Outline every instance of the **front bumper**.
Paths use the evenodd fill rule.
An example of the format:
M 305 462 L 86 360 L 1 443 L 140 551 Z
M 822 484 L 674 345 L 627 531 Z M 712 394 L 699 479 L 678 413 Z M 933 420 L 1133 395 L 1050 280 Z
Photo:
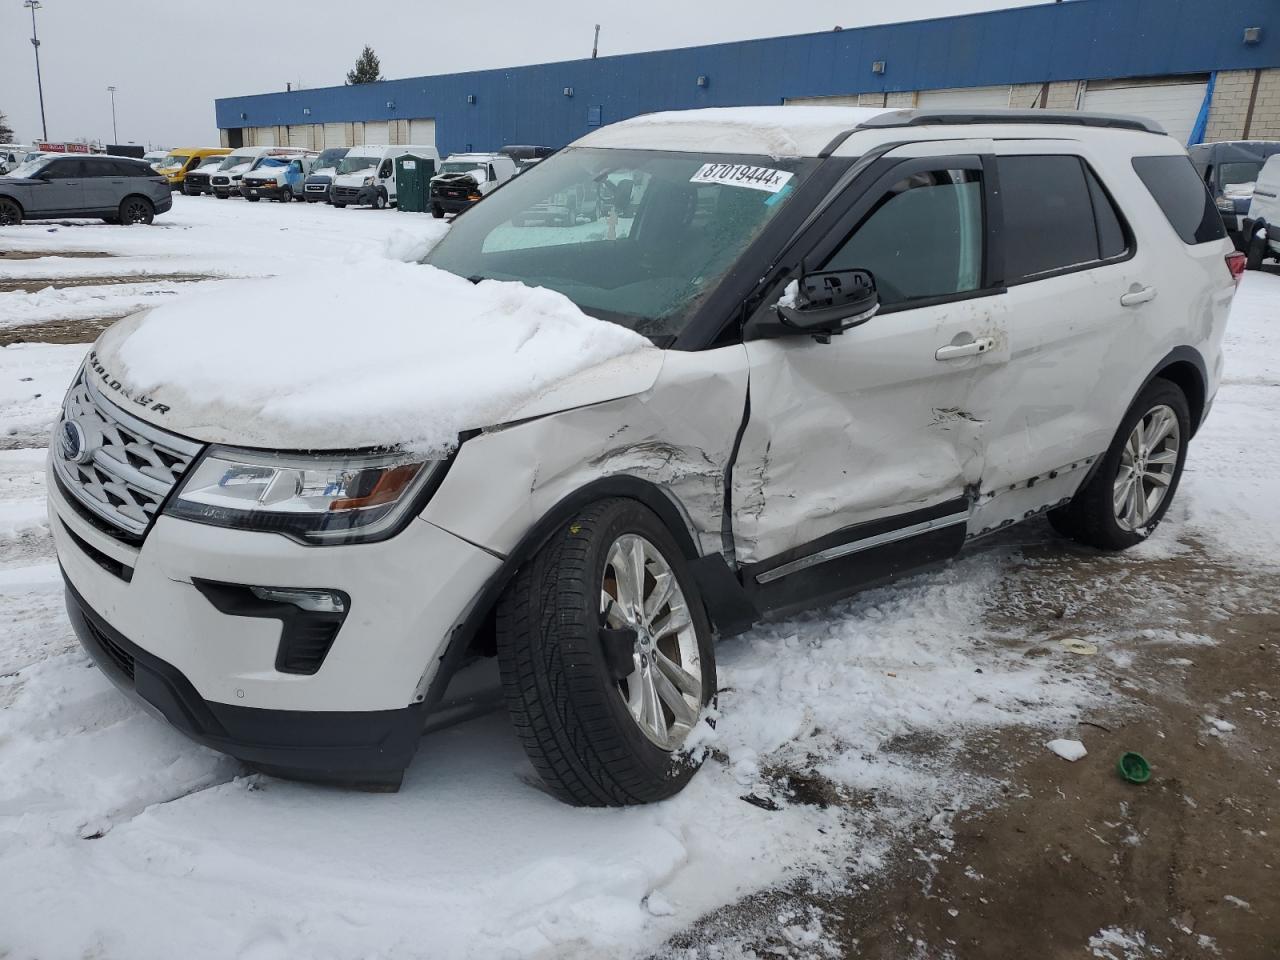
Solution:
M 332 202 L 347 205 L 372 205 L 377 192 L 377 186 L 362 186 L 358 187 L 339 185 L 333 185 L 330 189 L 330 197 Z
M 242 180 L 239 186 L 239 192 L 244 198 L 253 197 L 276 199 L 284 197 L 292 198 L 292 189 L 287 185 L 282 186 L 274 184 L 260 184 L 250 183 Z
M 464 198 L 459 198 L 433 194 L 430 198 L 431 207 L 438 207 L 446 212 L 459 213 L 468 209 L 481 201 Z
M 155 201 L 154 208 L 156 213 L 164 213 L 169 211 L 173 205 L 172 193 L 171 191 Z
M 304 546 L 275 534 L 225 529 L 161 516 L 138 547 L 118 541 L 81 513 L 57 482 L 48 484 L 50 526 L 68 590 L 68 611 L 83 645 L 117 685 L 192 738 L 248 762 L 293 777 L 380 782 L 407 764 L 420 729 L 426 694 L 451 635 L 501 564 L 496 557 L 417 517 L 398 535 L 377 543 L 318 547 Z M 285 673 L 276 668 L 284 633 L 281 620 L 224 613 L 192 582 L 339 589 L 350 597 L 349 612 L 314 674 Z

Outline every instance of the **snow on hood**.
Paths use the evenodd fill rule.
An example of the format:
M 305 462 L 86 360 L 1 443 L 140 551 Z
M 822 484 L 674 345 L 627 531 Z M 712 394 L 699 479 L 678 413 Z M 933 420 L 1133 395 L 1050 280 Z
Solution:
M 89 362 L 98 376 L 135 401 L 130 411 L 177 433 L 205 441 L 281 449 L 340 449 L 396 445 L 439 454 L 454 446 L 459 433 L 547 410 L 551 397 L 563 408 L 641 392 L 655 381 L 663 354 L 645 338 L 623 327 L 586 316 L 568 298 L 547 289 L 489 280 L 476 284 L 433 267 L 387 261 L 361 261 L 357 272 L 331 268 L 265 280 L 229 281 L 211 293 L 126 318 L 103 333 Z M 566 388 L 576 377 L 584 386 Z M 610 376 L 591 376 L 604 367 Z

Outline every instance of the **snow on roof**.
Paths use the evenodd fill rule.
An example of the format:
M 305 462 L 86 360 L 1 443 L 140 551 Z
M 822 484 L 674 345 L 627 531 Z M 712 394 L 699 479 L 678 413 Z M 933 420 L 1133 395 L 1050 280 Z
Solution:
M 815 156 L 837 136 L 876 116 L 891 111 L 879 108 L 820 106 L 757 106 L 662 112 L 644 115 L 606 126 L 576 141 L 579 146 L 649 149 L 756 155 L 779 157 Z

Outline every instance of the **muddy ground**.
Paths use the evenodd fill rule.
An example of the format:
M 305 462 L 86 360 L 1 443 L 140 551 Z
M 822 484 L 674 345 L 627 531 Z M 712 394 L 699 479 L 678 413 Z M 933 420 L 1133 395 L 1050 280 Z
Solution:
M 1085 742 L 1089 756 L 1071 764 L 1044 748 L 1044 734 L 1018 730 L 995 732 L 959 748 L 974 775 L 999 779 L 999 803 L 958 813 L 942 836 L 927 822 L 901 846 L 890 868 L 873 878 L 853 877 L 850 892 L 774 891 L 722 910 L 670 945 L 676 955 L 718 956 L 708 945 L 745 928 L 776 928 L 807 918 L 820 922 L 826 940 L 812 945 L 767 932 L 748 943 L 760 956 L 847 956 L 876 960 L 988 958 L 1051 960 L 1097 956 L 1111 960 L 1218 957 L 1270 960 L 1280 955 L 1280 586 L 1274 575 L 1233 568 L 1208 559 L 1194 542 L 1176 557 L 1147 560 L 1101 555 L 1065 542 L 1040 523 L 985 549 L 1016 550 L 1029 577 L 1010 576 L 990 604 L 991 625 L 1038 639 L 1025 655 L 1043 655 L 1059 640 L 1120 634 L 1121 644 L 1101 643 L 1095 658 L 1111 681 L 1114 704 L 1082 714 L 1078 729 L 1061 733 Z M 1141 786 L 1118 776 L 1116 761 L 1126 751 L 1137 751 L 1150 761 L 1153 776 Z M 796 801 L 863 803 L 801 784 Z M 952 749 L 952 744 L 902 743 L 897 749 L 915 753 Z M 1116 933 L 1110 940 L 1095 937 L 1103 929 Z

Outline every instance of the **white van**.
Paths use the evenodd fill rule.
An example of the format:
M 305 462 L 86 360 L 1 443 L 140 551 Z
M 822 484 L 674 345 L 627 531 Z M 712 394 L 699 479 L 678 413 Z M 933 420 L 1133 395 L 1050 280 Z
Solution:
M 955 556 L 970 542 L 1043 514 L 1062 535 L 1103 550 L 1125 550 L 1155 534 L 1220 382 L 1227 315 L 1244 265 L 1183 145 L 1148 120 L 1083 112 L 898 110 L 776 106 L 652 114 L 594 130 L 475 205 L 427 254 L 419 275 L 402 264 L 371 306 L 362 263 L 332 279 L 330 318 L 248 301 L 236 324 L 217 311 L 163 307 L 119 321 L 102 334 L 68 392 L 50 450 L 48 506 L 71 621 L 83 645 L 113 682 L 201 742 L 280 774 L 396 786 L 454 672 L 472 657 L 497 656 L 513 728 L 550 793 L 575 805 L 621 805 L 662 799 L 684 787 L 700 762 L 686 747 L 717 695 L 715 640 Z M 522 218 L 559 195 L 597 197 L 599 220 L 552 231 Z M 287 358 L 243 334 L 264 326 Z
M 258 146 L 237 148 L 223 158 L 222 162 L 210 178 L 210 191 L 220 199 L 225 199 L 233 195 L 240 195 L 240 187 L 244 174 L 251 170 L 259 159 L 265 156 L 274 156 L 291 158 L 304 156 L 307 152 L 296 148 Z
M 1247 258 L 1247 268 L 1252 269 L 1260 268 L 1264 259 L 1275 258 L 1280 259 L 1280 152 L 1268 158 L 1258 175 L 1254 187 L 1248 211 L 1243 221 L 1242 240 Z
M 338 164 L 330 193 L 330 201 L 335 207 L 342 208 L 349 205 L 368 205 L 380 209 L 397 201 L 395 159 L 401 156 L 408 155 L 439 162 L 439 154 L 434 146 L 418 145 L 366 145 L 353 146 Z

